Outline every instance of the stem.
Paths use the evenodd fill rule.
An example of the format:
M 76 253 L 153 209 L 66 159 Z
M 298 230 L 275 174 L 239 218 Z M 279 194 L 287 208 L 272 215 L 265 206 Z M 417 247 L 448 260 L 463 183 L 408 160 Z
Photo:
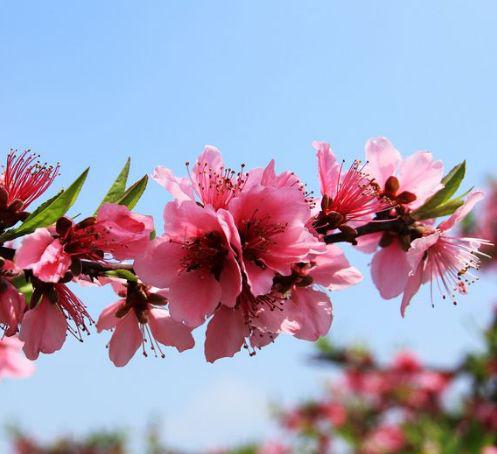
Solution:
M 327 235 L 324 238 L 324 242 L 327 244 L 342 242 L 348 242 L 354 244 L 356 244 L 355 238 L 368 234 L 388 231 L 392 231 L 396 232 L 404 230 L 406 226 L 405 222 L 401 219 L 394 219 L 391 220 L 371 222 L 355 229 L 355 233 L 352 235 L 348 232 L 340 232 Z
M 97 261 L 85 260 L 81 260 L 81 266 L 83 274 L 94 275 L 99 274 L 103 274 L 107 271 L 118 270 L 126 270 L 134 273 L 133 266 L 132 264 L 119 262 L 115 263 L 110 263 Z M 14 258 L 16 250 L 12 248 L 9 248 L 4 246 L 0 246 L 0 257 L 9 260 L 15 259 Z

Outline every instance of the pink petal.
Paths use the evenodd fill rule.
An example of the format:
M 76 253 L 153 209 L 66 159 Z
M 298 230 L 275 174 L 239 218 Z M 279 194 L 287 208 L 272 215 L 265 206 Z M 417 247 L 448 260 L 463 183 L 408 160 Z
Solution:
M 178 201 L 190 200 L 194 200 L 194 193 L 192 183 L 189 178 L 179 178 L 174 176 L 171 170 L 162 166 L 155 167 L 154 173 L 151 176 L 152 179 L 162 186 Z
M 134 270 L 143 282 L 159 288 L 167 288 L 173 280 L 177 278 L 182 268 L 181 261 L 184 255 L 184 250 L 181 245 L 167 237 L 161 237 L 152 241 L 143 255 L 136 258 L 134 264 Z
M 407 253 L 407 258 L 410 269 L 411 272 L 415 272 L 420 264 L 427 250 L 435 245 L 439 240 L 441 235 L 440 232 L 434 232 L 433 234 L 420 238 L 416 239 L 412 242 L 409 250 Z
M 193 348 L 195 342 L 191 333 L 191 328 L 186 327 L 185 325 L 174 320 L 165 309 L 151 309 L 149 312 L 149 316 L 148 323 L 153 336 L 157 341 L 164 345 L 176 347 L 179 352 Z
M 312 341 L 316 341 L 321 336 L 327 334 L 330 328 L 332 320 L 332 307 L 330 299 L 325 293 L 317 291 L 307 287 L 308 288 L 299 288 L 294 291 L 292 299 L 285 303 L 285 309 L 286 320 L 282 327 L 282 331 L 286 332 L 300 339 Z
M 365 147 L 366 158 L 368 162 L 366 170 L 371 176 L 375 178 L 379 185 L 383 188 L 387 179 L 391 176 L 393 176 L 401 159 L 400 153 L 388 139 L 384 137 L 377 137 L 368 140 Z
M 227 357 L 231 357 L 241 349 L 248 334 L 248 329 L 241 311 L 221 306 L 209 323 L 206 332 L 206 339 L 204 348 L 206 360 L 212 363 L 220 358 Z
M 19 293 L 16 287 L 8 281 L 4 281 L 3 285 L 7 286 L 4 290 L 0 292 L 0 324 L 5 324 L 5 336 L 13 336 L 18 330 L 18 326 L 22 319 L 26 306 L 25 299 L 23 295 Z
M 38 358 L 40 352 L 47 354 L 60 350 L 66 339 L 67 323 L 63 314 L 56 305 L 43 298 L 39 304 L 33 309 L 26 312 L 23 318 L 19 337 L 24 343 L 23 351 L 28 359 L 34 360 Z
M 198 156 L 197 162 L 200 164 L 206 163 L 210 168 L 217 170 L 224 166 L 224 163 L 220 152 L 218 148 L 214 146 L 210 145 L 206 145 L 202 153 Z
M 18 338 L 13 336 L 14 337 L 5 337 L 4 339 L 0 339 L 0 381 L 4 378 L 17 378 L 15 379 L 25 378 L 32 375 L 35 371 L 35 367 L 33 362 L 25 358 L 22 352 L 23 343 Z
M 45 228 L 40 228 L 33 233 L 24 237 L 20 247 L 19 248 L 16 253 L 15 262 L 17 266 L 23 269 L 30 269 L 39 262 L 45 250 L 53 240 L 53 238 L 49 230 Z
M 139 323 L 133 310 L 130 310 L 126 315 L 119 320 L 109 343 L 109 357 L 116 367 L 124 367 L 134 355 L 142 343 L 143 339 L 142 332 L 139 326 Z
M 400 184 L 399 192 L 408 191 L 416 195 L 416 200 L 409 205 L 412 209 L 422 205 L 427 198 L 443 187 L 441 180 L 443 176 L 443 163 L 440 161 L 434 161 L 431 152 L 419 151 L 408 157 L 400 164 L 398 177 Z
M 182 273 L 178 278 L 171 283 L 169 294 L 169 308 L 171 316 L 179 322 L 183 322 L 190 327 L 195 327 L 201 325 L 205 320 L 206 316 L 212 314 L 220 302 L 221 296 L 221 287 L 212 275 L 206 275 L 193 271 Z
M 256 296 L 263 295 L 269 293 L 272 287 L 273 283 L 274 272 L 268 268 L 264 269 L 258 266 L 251 261 L 244 261 L 246 273 L 247 273 L 247 281 L 253 294 Z
M 407 282 L 404 292 L 401 304 L 401 313 L 402 317 L 405 317 L 405 313 L 408 306 L 412 298 L 417 292 L 422 284 L 423 278 L 423 271 L 424 263 L 420 263 L 417 269 L 414 274 L 410 276 Z
M 438 227 L 440 230 L 445 231 L 449 230 L 457 223 L 463 220 L 473 209 L 476 204 L 484 198 L 483 192 L 479 191 L 474 191 L 467 197 L 463 205 L 458 208 L 448 219 L 441 223 Z
M 401 294 L 404 289 L 408 279 L 410 268 L 406 252 L 400 246 L 399 241 L 395 240 L 388 247 L 382 248 L 374 254 L 371 266 L 371 271 L 373 280 L 383 299 L 391 299 Z
M 375 252 L 378 247 L 380 241 L 383 233 L 374 233 L 372 234 L 365 235 L 357 238 L 357 245 L 354 247 L 358 250 L 364 253 L 371 253 Z
M 273 333 L 263 332 L 255 328 L 250 336 L 250 343 L 252 347 L 260 349 L 265 346 L 271 343 L 275 340 L 278 335 Z
M 363 275 L 354 267 L 350 265 L 343 252 L 338 246 L 332 245 L 328 245 L 325 254 L 317 255 L 313 260 L 316 265 L 309 273 L 315 283 L 322 285 L 332 290 L 341 290 L 356 284 L 363 280 Z
M 242 289 L 242 277 L 240 268 L 235 259 L 231 253 L 225 260 L 225 264 L 221 273 L 219 282 L 222 290 L 221 299 L 221 303 L 228 307 L 234 307 Z
M 125 299 L 121 299 L 105 307 L 101 313 L 97 322 L 96 327 L 99 333 L 105 330 L 109 330 L 113 329 L 119 320 L 115 315 L 116 311 L 125 303 Z
M 216 212 L 210 207 L 201 207 L 195 202 L 191 201 L 187 201 L 180 203 L 176 202 L 170 202 L 165 206 L 164 213 L 165 230 L 169 237 L 182 241 L 186 238 L 194 237 L 208 232 L 221 230 Z
M 329 144 L 321 141 L 315 141 L 311 144 L 317 152 L 318 166 L 318 172 L 321 194 L 325 194 L 332 196 L 336 193 L 336 189 L 338 184 L 340 173 L 340 165 L 338 164 Z

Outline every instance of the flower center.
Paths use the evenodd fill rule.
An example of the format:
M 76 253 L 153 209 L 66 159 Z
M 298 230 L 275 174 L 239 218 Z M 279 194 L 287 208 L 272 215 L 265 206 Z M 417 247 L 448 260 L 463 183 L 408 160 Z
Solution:
M 7 192 L 8 198 L 7 203 L 10 204 L 17 200 L 22 202 L 20 209 L 26 209 L 30 203 L 40 196 L 51 184 L 59 174 L 60 165 L 53 166 L 41 163 L 37 160 L 39 156 L 25 151 L 18 156 L 13 150 L 8 154 L 7 163 L 3 177 L 4 178 L 3 185 Z
M 236 171 L 229 168 L 221 167 L 217 169 L 213 168 L 206 162 L 198 162 L 194 168 L 194 172 L 193 177 L 190 173 L 189 168 L 189 163 L 187 163 L 187 169 L 194 187 L 196 187 L 199 193 L 198 195 L 204 204 L 208 204 L 217 209 L 226 207 L 232 198 L 238 196 L 243 189 L 248 178 L 248 173 L 244 172 L 245 165 L 242 164 L 240 170 Z
M 266 266 L 263 261 L 263 257 L 277 242 L 276 236 L 286 231 L 287 223 L 281 223 L 273 222 L 268 214 L 260 218 L 255 216 L 248 220 L 243 220 L 239 232 L 242 244 L 243 251 L 245 259 L 252 261 L 258 266 L 264 269 Z
M 197 270 L 207 272 L 213 274 L 218 281 L 224 266 L 224 262 L 228 252 L 224 239 L 219 232 L 213 231 L 183 243 L 183 246 L 186 252 L 182 260 L 183 269 L 188 272 Z

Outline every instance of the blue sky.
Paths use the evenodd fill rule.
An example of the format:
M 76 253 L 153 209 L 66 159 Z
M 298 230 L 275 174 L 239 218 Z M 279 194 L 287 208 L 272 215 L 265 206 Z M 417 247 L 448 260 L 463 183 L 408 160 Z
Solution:
M 65 2 L 5 1 L 0 4 L 0 149 L 31 147 L 50 161 L 62 161 L 62 175 L 57 184 L 68 184 L 89 163 L 93 168 L 76 210 L 89 214 L 128 155 L 132 155 L 135 179 L 162 163 L 182 174 L 186 160 L 195 158 L 205 144 L 218 145 L 231 165 L 261 166 L 274 156 L 280 169 L 292 168 L 313 188 L 317 188 L 314 155 L 310 143 L 315 139 L 330 141 L 338 154 L 349 160 L 363 156 L 364 141 L 374 135 L 387 135 L 405 155 L 419 149 L 429 149 L 446 162 L 447 168 L 467 158 L 469 166 L 466 185 L 481 185 L 486 174 L 497 173 L 497 52 L 496 3 L 491 1 L 312 1 L 223 1 Z M 0 421 L 18 421 L 39 436 L 48 437 L 61 432 L 84 433 L 96 427 L 126 427 L 135 439 L 149 419 L 161 417 L 166 439 L 177 446 L 194 449 L 257 438 L 273 430 L 267 423 L 267 403 L 317 394 L 328 372 L 308 364 L 313 345 L 283 337 L 251 359 L 242 352 L 235 359 L 206 364 L 202 355 L 202 332 L 197 333 L 197 349 L 178 355 L 171 351 L 166 360 L 136 358 L 124 369 L 115 369 L 106 358 L 106 336 L 93 334 L 83 346 L 69 339 L 62 352 L 39 359 L 37 373 L 31 380 L 3 382 L 0 386 Z M 402 346 L 410 346 L 430 363 L 450 363 L 468 349 L 479 346 L 477 328 L 488 320 L 496 289 L 491 275 L 455 308 L 441 301 L 433 311 L 426 290 L 413 302 L 406 320 L 399 318 L 399 301 L 382 301 L 368 279 L 368 257 L 350 252 L 349 257 L 365 272 L 365 282 L 351 290 L 333 295 L 335 317 L 331 338 L 338 342 L 368 340 L 384 358 Z M 155 216 L 160 230 L 162 207 L 169 197 L 153 182 L 137 209 Z M 80 293 L 94 314 L 114 299 L 110 291 L 85 289 Z

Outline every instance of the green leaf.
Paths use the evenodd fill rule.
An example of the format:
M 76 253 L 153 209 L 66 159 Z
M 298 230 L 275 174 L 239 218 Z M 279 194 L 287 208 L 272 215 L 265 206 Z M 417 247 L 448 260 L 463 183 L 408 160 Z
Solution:
M 418 219 L 425 219 L 440 216 L 440 214 L 434 214 L 440 211 L 445 211 L 449 208 L 444 209 L 440 209 L 440 207 L 447 204 L 450 199 L 459 188 L 465 176 L 466 164 L 464 160 L 463 162 L 454 167 L 441 181 L 444 187 L 438 191 L 431 197 L 420 207 L 413 212 L 413 216 Z
M 40 205 L 32 212 L 30 214 L 26 219 L 24 222 L 28 221 L 29 220 L 37 215 L 57 199 L 64 191 L 65 190 L 60 190 L 57 194 L 44 202 Z
M 96 214 L 102 205 L 106 203 L 116 203 L 124 194 L 126 190 L 126 185 L 129 173 L 130 165 L 130 158 L 128 158 L 124 166 L 116 179 L 112 185 L 104 198 L 98 207 L 95 213 Z
M 89 167 L 64 191 L 54 198 L 41 209 L 37 210 L 22 224 L 18 228 L 10 230 L 0 236 L 0 241 L 5 241 L 13 239 L 26 234 L 32 233 L 35 229 L 51 225 L 68 211 L 75 202 L 87 177 L 89 171 Z
M 24 274 L 22 274 L 11 280 L 13 281 L 11 281 L 17 289 L 18 291 L 24 295 L 27 304 L 29 307 L 29 305 L 33 291 L 33 287 L 31 283 L 31 282 L 26 281 Z
M 116 201 L 118 204 L 127 206 L 130 209 L 134 208 L 138 202 L 141 197 L 147 186 L 148 180 L 148 176 L 146 175 L 129 187 L 118 201 Z
M 124 279 L 131 282 L 137 282 L 137 277 L 131 271 L 122 269 L 118 269 L 116 270 L 110 270 L 105 272 L 106 275 L 110 277 L 121 278 L 119 279 Z
M 459 199 L 453 199 L 435 208 L 429 212 L 428 218 L 433 218 L 445 216 L 450 215 L 456 211 L 456 209 L 463 205 L 464 201 Z

